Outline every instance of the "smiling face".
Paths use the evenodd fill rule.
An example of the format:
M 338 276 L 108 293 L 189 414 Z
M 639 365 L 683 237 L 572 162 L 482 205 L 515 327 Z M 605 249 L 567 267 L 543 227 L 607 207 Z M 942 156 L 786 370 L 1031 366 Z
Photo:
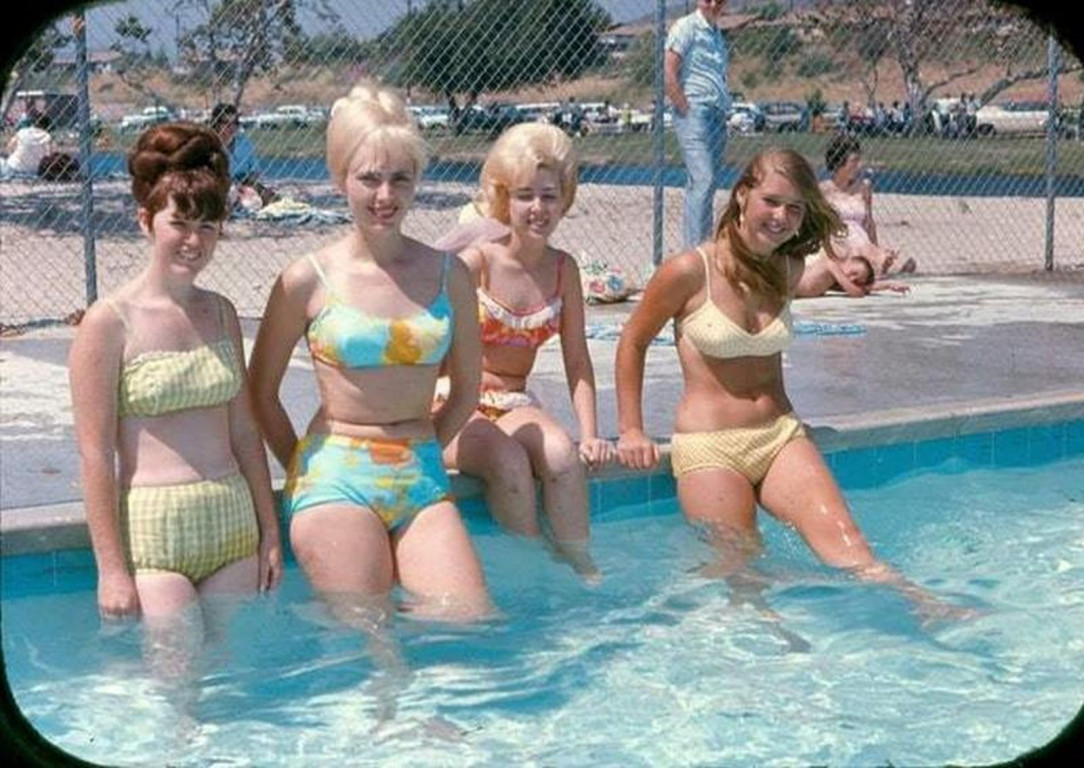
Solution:
M 710 21 L 715 21 L 721 13 L 726 4 L 726 0 L 698 0 L 698 9 L 702 15 Z
M 769 169 L 759 183 L 736 193 L 741 213 L 737 232 L 751 252 L 760 255 L 768 255 L 796 234 L 801 226 L 806 209 L 806 204 L 797 187 L 785 176 L 777 170 Z
M 175 201 L 171 197 L 167 205 L 153 214 L 142 207 L 139 212 L 139 220 L 141 228 L 151 241 L 154 261 L 171 272 L 181 272 L 194 277 L 210 262 L 219 238 L 222 225 L 219 221 L 186 217 L 179 212 Z
M 553 170 L 546 167 L 540 167 L 525 175 L 510 187 L 508 207 L 510 228 L 522 239 L 537 239 L 546 240 L 556 228 L 563 214 L 563 203 L 559 175 Z
M 416 191 L 417 172 L 413 158 L 406 153 L 395 153 L 370 151 L 363 147 L 356 152 L 345 179 L 345 190 L 354 220 L 360 228 L 381 231 L 398 230 L 413 201 Z

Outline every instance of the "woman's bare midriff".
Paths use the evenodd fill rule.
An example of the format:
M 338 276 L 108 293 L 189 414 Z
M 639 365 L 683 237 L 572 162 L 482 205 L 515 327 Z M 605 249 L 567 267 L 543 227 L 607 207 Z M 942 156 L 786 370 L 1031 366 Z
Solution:
M 702 432 L 761 426 L 793 410 L 784 390 L 779 355 L 761 358 L 707 359 L 697 353 L 688 352 L 680 355 L 685 375 L 685 387 L 677 409 L 675 424 L 675 432 Z
M 239 471 L 230 441 L 228 405 L 213 408 L 191 409 L 155 417 L 127 417 L 121 420 L 118 432 L 118 483 L 122 487 L 173 485 L 227 477 Z
M 317 362 L 316 369 L 322 404 L 309 423 L 308 434 L 329 433 L 362 438 L 382 437 L 395 438 L 428 438 L 435 434 L 430 412 L 438 370 L 438 366 L 388 366 L 374 369 L 348 370 Z

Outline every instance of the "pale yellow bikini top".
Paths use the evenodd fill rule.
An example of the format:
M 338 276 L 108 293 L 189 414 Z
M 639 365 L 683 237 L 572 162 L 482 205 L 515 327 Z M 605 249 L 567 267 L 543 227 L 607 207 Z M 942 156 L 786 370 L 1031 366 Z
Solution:
M 241 365 L 234 343 L 225 330 L 225 311 L 223 301 L 218 299 L 221 338 L 213 342 L 190 350 L 153 350 L 141 353 L 124 364 L 119 380 L 118 405 L 120 417 L 152 417 L 192 408 L 212 407 L 230 402 L 239 392 L 243 377 Z M 116 313 L 130 334 L 131 328 L 125 315 L 116 303 L 109 299 L 102 301 Z
M 751 333 L 739 325 L 716 306 L 711 297 L 711 267 L 708 257 L 701 248 L 696 247 L 704 263 L 706 296 L 703 303 L 683 319 L 681 326 L 682 333 L 702 355 L 718 358 L 734 358 L 750 356 L 769 356 L 779 353 L 789 346 L 792 338 L 792 319 L 789 308 L 789 302 L 785 304 L 779 314 L 757 333 Z

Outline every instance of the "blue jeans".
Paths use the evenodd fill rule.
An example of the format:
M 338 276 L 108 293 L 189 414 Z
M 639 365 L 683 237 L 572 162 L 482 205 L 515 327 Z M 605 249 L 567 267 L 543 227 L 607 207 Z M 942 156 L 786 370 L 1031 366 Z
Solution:
M 684 248 L 691 248 L 708 239 L 712 235 L 714 221 L 713 206 L 717 175 L 722 168 L 726 141 L 726 113 L 714 106 L 691 104 L 685 116 L 674 114 L 674 126 L 686 167 L 683 232 Z

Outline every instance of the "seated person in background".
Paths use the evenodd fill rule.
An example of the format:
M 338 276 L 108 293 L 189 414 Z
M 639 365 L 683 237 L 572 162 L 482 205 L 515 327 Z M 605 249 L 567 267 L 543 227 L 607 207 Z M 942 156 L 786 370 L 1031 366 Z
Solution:
M 212 110 L 210 125 L 220 138 L 227 150 L 230 160 L 230 173 L 235 188 L 231 191 L 231 200 L 235 205 L 238 201 L 246 208 L 259 208 L 278 199 L 278 193 L 260 181 L 255 148 L 248 136 L 240 130 L 239 114 L 236 106 L 229 103 L 218 103 Z
M 908 293 L 911 286 L 893 281 L 877 281 L 876 270 L 865 256 L 849 256 L 842 259 L 823 258 L 808 261 L 795 290 L 795 298 L 810 298 L 822 296 L 829 292 L 836 291 L 845 293 L 849 297 L 859 298 L 864 297 L 873 292 L 888 291 L 899 293 Z
M 30 124 L 17 130 L 10 139 L 6 148 L 7 156 L 0 159 L 0 177 L 5 178 L 16 176 L 37 176 L 42 159 L 54 151 L 54 141 L 50 132 L 51 122 L 47 116 L 36 111 L 32 116 Z
M 872 206 L 872 186 L 869 180 L 862 178 L 863 165 L 860 142 L 852 136 L 841 133 L 833 137 L 826 150 L 825 166 L 831 176 L 819 185 L 825 198 L 836 210 L 846 227 L 846 235 L 833 238 L 832 244 L 837 257 L 864 256 L 875 267 L 879 276 L 888 273 L 898 259 L 898 251 L 879 246 Z M 917 266 L 914 258 L 909 258 L 898 268 L 898 272 L 913 272 Z

